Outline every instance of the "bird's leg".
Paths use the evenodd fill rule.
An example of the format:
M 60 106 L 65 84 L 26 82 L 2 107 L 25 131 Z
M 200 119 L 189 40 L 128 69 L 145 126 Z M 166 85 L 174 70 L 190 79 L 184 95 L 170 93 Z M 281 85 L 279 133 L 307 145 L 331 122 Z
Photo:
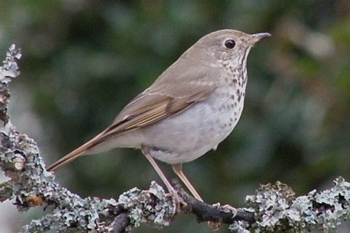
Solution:
M 198 193 L 189 181 L 182 171 L 182 164 L 173 164 L 172 166 L 173 170 L 178 177 L 179 177 L 189 190 L 196 199 L 203 202 L 203 201 L 199 194 Z
M 175 213 L 180 211 L 180 204 L 186 205 L 186 204 L 178 194 L 177 192 L 170 183 L 167 179 L 164 174 L 161 170 L 152 156 L 151 156 L 147 147 L 142 146 L 141 149 L 143 153 L 148 160 L 151 164 L 163 182 L 166 186 L 173 199 L 173 203 L 175 207 Z

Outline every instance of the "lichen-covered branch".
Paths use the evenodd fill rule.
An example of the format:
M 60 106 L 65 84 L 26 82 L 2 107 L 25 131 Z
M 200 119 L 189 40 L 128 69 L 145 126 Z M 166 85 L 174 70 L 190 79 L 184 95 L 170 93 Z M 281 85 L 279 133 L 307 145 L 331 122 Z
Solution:
M 76 231 L 85 232 L 92 229 L 98 232 L 106 232 L 110 229 L 120 229 L 113 232 L 122 232 L 135 226 L 137 226 L 142 222 L 151 222 L 157 225 L 163 226 L 169 224 L 173 215 L 173 210 L 171 198 L 167 198 L 162 188 L 155 183 L 152 183 L 150 189 L 146 191 L 141 191 L 137 189 L 133 189 L 121 195 L 118 202 L 112 199 L 108 200 L 102 200 L 98 198 L 82 198 L 57 184 L 52 173 L 45 170 L 45 165 L 35 142 L 26 135 L 19 133 L 11 123 L 7 114 L 7 106 L 10 95 L 8 88 L 8 83 L 19 75 L 18 67 L 16 60 L 21 57 L 20 51 L 14 45 L 10 47 L 3 65 L 0 69 L 0 118 L 1 124 L 0 143 L 0 165 L 2 170 L 9 179 L 0 185 L 0 201 L 13 200 L 19 211 L 25 211 L 34 206 L 43 206 L 46 211 L 53 209 L 50 213 L 48 213 L 38 220 L 33 220 L 27 225 L 23 227 L 23 232 L 44 232 L 50 229 L 54 229 L 61 232 Z M 117 227 L 117 217 L 122 213 L 127 213 L 127 221 L 123 221 L 124 226 L 122 229 Z M 148 214 L 144 215 L 146 208 Z
M 141 190 L 134 188 L 120 195 L 118 200 L 110 199 L 103 199 L 92 197 L 82 198 L 57 184 L 52 173 L 46 171 L 44 162 L 35 142 L 26 135 L 19 133 L 11 123 L 7 114 L 7 106 L 10 96 L 8 85 L 19 73 L 16 60 L 21 57 L 20 50 L 12 45 L 6 55 L 6 59 L 0 69 L 0 165 L 8 180 L 0 185 L 0 201 L 12 200 L 20 212 L 35 206 L 42 206 L 44 215 L 41 219 L 33 220 L 27 225 L 23 227 L 23 232 L 45 232 L 52 229 L 61 232 L 123 232 L 128 231 L 144 222 L 160 227 L 169 225 L 176 214 L 171 196 L 166 195 L 162 187 L 154 182 L 151 183 L 149 190 Z M 350 190 L 350 184 L 342 178 L 337 178 L 332 189 L 321 192 L 311 191 L 308 195 L 296 197 L 290 187 L 278 182 L 274 185 L 263 185 L 256 191 L 255 195 L 251 195 L 246 198 L 248 207 L 239 209 L 235 215 L 231 207 L 217 205 L 213 206 L 197 200 L 184 191 L 178 183 L 174 185 L 179 194 L 188 205 L 181 207 L 181 212 L 195 214 L 198 222 L 208 221 L 229 224 L 229 232 L 307 232 L 312 229 L 318 228 L 328 232 L 335 232 L 338 225 L 345 220 L 349 220 Z
M 314 190 L 303 196 L 296 197 L 291 188 L 284 184 L 277 182 L 273 185 L 269 184 L 263 185 L 257 190 L 255 195 L 246 196 L 246 203 L 251 206 L 252 210 L 255 214 L 256 221 L 248 229 L 260 230 L 258 232 L 308 232 L 312 229 L 318 229 L 324 232 L 337 232 L 337 227 L 345 221 L 350 219 L 350 183 L 345 181 L 341 176 L 334 181 L 334 185 L 331 189 L 320 192 Z M 240 225 L 236 222 L 230 226 L 231 231 L 235 233 L 237 229 L 243 229 L 247 224 Z

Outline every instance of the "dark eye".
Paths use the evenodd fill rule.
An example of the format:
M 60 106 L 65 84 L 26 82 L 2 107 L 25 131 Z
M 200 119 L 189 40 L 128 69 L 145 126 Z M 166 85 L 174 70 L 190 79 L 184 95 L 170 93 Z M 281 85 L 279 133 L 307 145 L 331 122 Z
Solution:
M 225 43 L 226 48 L 230 49 L 234 48 L 236 44 L 234 40 L 230 39 L 228 40 L 226 40 Z

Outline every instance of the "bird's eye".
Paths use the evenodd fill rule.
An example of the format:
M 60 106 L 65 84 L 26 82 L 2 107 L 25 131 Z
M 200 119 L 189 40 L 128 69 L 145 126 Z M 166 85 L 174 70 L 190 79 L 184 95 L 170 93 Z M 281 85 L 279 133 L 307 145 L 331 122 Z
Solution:
M 230 49 L 234 48 L 236 44 L 234 40 L 230 39 L 229 39 L 224 42 L 226 43 L 224 43 L 226 48 Z

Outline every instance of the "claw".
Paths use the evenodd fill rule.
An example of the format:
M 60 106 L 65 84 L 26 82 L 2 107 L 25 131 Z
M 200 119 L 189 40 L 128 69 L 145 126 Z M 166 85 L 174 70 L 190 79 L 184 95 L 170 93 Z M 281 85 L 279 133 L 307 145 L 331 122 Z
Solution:
M 234 218 L 237 214 L 237 209 L 227 204 L 221 207 L 227 209 L 232 212 Z
M 232 212 L 234 218 L 235 215 L 236 217 L 237 212 L 236 208 L 233 207 L 227 204 L 223 206 L 222 207 L 220 203 L 216 203 L 216 204 L 211 205 L 216 208 L 220 208 L 218 207 L 224 208 Z M 216 221 L 208 221 L 207 223 L 209 228 L 214 232 L 218 230 L 219 230 L 221 223 L 222 222 Z
M 175 214 L 180 213 L 181 209 L 181 205 L 185 207 L 187 206 L 187 203 L 179 196 L 177 191 L 173 189 L 174 190 L 170 190 L 168 194 L 166 195 L 171 196 L 172 200 L 172 204 L 173 204 L 175 210 L 174 212 Z

